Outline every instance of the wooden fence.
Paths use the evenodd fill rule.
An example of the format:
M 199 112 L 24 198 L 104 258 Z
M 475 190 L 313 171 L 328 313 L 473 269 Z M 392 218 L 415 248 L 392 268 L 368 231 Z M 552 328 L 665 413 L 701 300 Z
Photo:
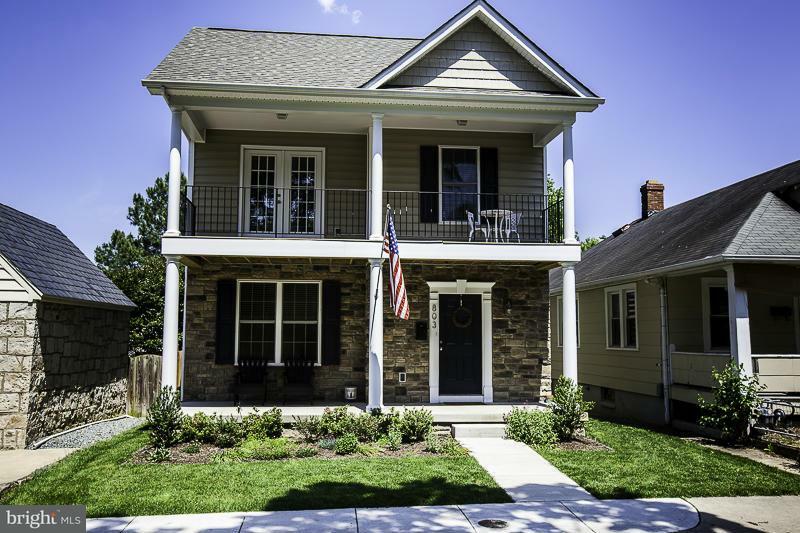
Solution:
M 156 395 L 160 387 L 161 365 L 162 356 L 158 355 L 146 354 L 131 357 L 128 378 L 128 386 L 127 409 L 129 415 L 139 417 L 145 416 L 149 407 Z

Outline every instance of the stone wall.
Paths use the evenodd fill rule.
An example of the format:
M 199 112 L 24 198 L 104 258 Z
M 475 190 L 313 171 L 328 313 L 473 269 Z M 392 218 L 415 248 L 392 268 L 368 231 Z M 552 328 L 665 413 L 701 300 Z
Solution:
M 461 278 L 473 282 L 495 282 L 492 292 L 492 333 L 493 389 L 495 402 L 513 402 L 536 401 L 550 393 L 550 363 L 548 345 L 549 304 L 548 299 L 549 282 L 546 271 L 536 269 L 533 265 L 441 264 L 424 264 L 405 261 L 403 265 L 404 278 L 411 304 L 411 315 L 408 321 L 397 320 L 388 310 L 384 320 L 384 398 L 387 403 L 425 403 L 429 401 L 429 344 L 427 340 L 416 340 L 414 327 L 418 320 L 428 321 L 429 307 L 429 292 L 428 281 L 454 281 Z M 398 372 L 407 372 L 406 383 L 398 383 Z
M 343 401 L 345 386 L 357 386 L 360 399 L 364 396 L 367 342 L 367 280 L 368 272 L 366 262 L 332 261 L 309 262 L 296 260 L 259 264 L 205 264 L 202 270 L 191 269 L 188 278 L 187 295 L 186 357 L 184 371 L 184 400 L 233 401 L 237 369 L 232 365 L 220 365 L 215 363 L 216 339 L 216 304 L 217 280 L 222 279 L 313 280 L 338 280 L 341 284 L 341 352 L 339 365 L 324 365 L 315 369 L 315 399 L 326 401 Z M 268 372 L 267 392 L 268 400 L 282 400 L 283 369 L 272 366 Z M 260 401 L 263 395 L 251 398 Z
M 547 273 L 530 265 L 427 264 L 404 262 L 403 268 L 411 302 L 411 318 L 407 322 L 396 319 L 389 309 L 387 292 L 384 287 L 384 394 L 387 403 L 423 403 L 429 401 L 429 345 L 427 340 L 416 340 L 415 325 L 418 320 L 428 321 L 429 295 L 427 281 L 494 281 L 492 306 L 493 322 L 493 385 L 495 402 L 534 401 L 550 394 L 550 364 L 548 346 L 548 324 L 549 310 Z M 364 399 L 366 384 L 368 313 L 367 283 L 369 274 L 366 262 L 306 261 L 290 260 L 286 262 L 242 265 L 207 264 L 201 269 L 191 269 L 188 281 L 187 328 L 184 396 L 186 400 L 229 401 L 233 399 L 236 368 L 232 365 L 215 365 L 216 288 L 218 279 L 243 279 L 340 280 L 342 289 L 341 341 L 342 351 L 340 365 L 318 367 L 315 376 L 316 397 L 320 400 L 342 400 L 344 386 L 357 386 L 360 399 Z M 281 400 L 281 369 L 272 368 L 267 388 L 269 400 Z M 398 372 L 407 372 L 407 383 L 398 383 Z
M 123 414 L 125 410 L 129 313 L 125 311 L 40 302 L 36 303 L 0 303 L 0 423 L 3 448 L 21 448 L 46 436 L 78 425 Z

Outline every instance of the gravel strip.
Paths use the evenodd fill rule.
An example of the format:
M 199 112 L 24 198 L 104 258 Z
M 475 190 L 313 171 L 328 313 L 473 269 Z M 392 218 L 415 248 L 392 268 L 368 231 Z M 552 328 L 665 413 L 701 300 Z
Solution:
M 145 420 L 138 418 L 126 417 L 120 419 L 104 421 L 97 423 L 62 434 L 47 441 L 40 446 L 40 448 L 81 448 L 89 446 L 95 443 L 112 437 L 122 432 L 142 424 Z

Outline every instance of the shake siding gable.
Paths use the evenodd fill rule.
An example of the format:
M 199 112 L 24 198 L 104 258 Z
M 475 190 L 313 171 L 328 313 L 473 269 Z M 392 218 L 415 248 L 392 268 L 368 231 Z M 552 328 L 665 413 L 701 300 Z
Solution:
M 658 396 L 661 379 L 660 361 L 661 357 L 659 287 L 654 284 L 648 284 L 640 281 L 636 283 L 639 341 L 638 350 L 615 350 L 606 348 L 606 317 L 604 287 L 579 292 L 580 310 L 581 343 L 578 349 L 578 380 L 582 383 L 653 396 Z M 551 348 L 553 355 L 553 375 L 557 377 L 562 371 L 562 348 L 557 346 L 555 332 L 551 332 Z M 557 308 L 556 296 L 551 297 L 551 324 L 557 324 L 554 314 Z
M 473 89 L 513 91 L 524 91 L 554 94 L 565 93 L 540 71 L 533 66 L 480 20 L 472 20 L 411 66 L 387 83 L 386 87 L 426 87 L 440 89 Z

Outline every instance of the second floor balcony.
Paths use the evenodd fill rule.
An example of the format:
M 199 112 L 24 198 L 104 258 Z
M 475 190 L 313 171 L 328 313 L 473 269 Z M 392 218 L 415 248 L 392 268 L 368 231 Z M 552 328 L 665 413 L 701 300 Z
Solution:
M 252 238 L 361 239 L 367 239 L 371 209 L 371 195 L 369 189 L 339 189 L 296 186 L 284 188 L 258 185 L 244 187 L 228 186 L 198 185 L 187 187 L 182 202 L 182 234 L 189 236 L 220 236 Z M 495 194 L 459 191 L 432 192 L 414 191 L 384 191 L 382 205 L 374 207 L 385 212 L 387 205 L 392 211 L 398 238 L 404 240 L 487 243 L 559 243 L 563 241 L 563 199 L 540 194 Z

